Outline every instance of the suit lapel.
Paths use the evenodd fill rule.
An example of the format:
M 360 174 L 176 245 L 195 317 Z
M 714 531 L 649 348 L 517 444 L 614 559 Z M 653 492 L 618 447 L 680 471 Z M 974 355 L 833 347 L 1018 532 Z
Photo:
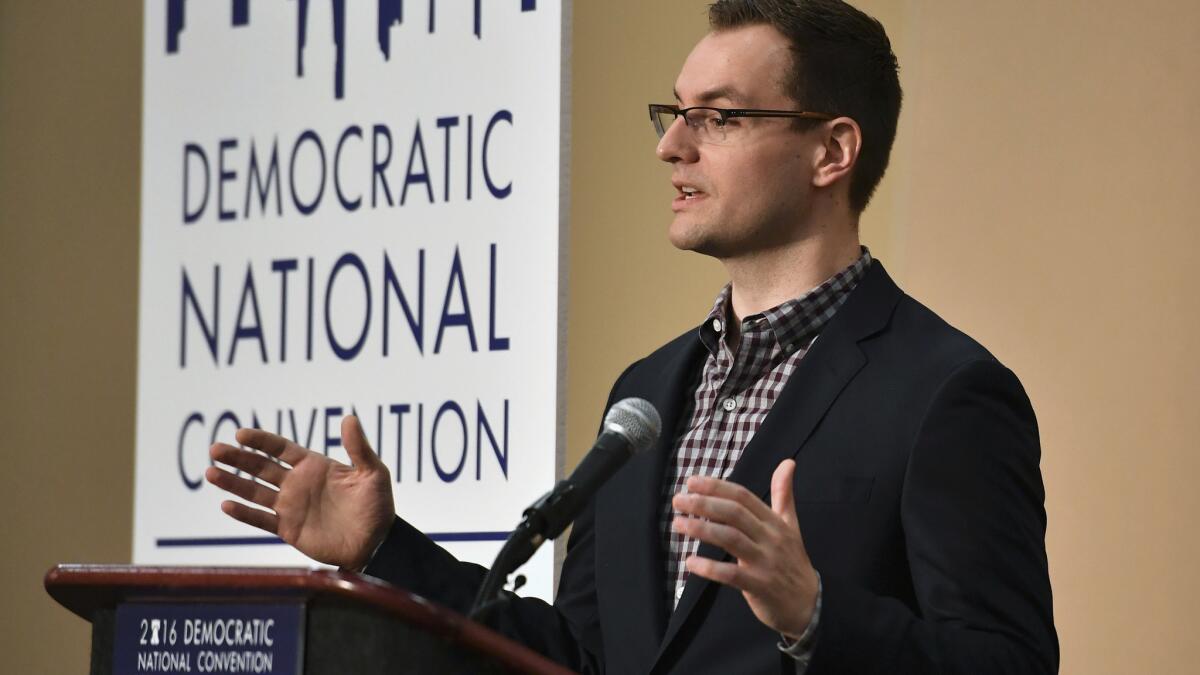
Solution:
M 812 432 L 841 392 L 866 364 L 867 360 L 857 342 L 884 328 L 901 293 L 876 260 L 864 278 L 829 324 L 793 373 L 757 433 L 744 450 L 729 479 L 768 501 L 771 476 L 780 462 L 798 455 Z M 670 618 L 659 651 L 659 659 L 687 621 L 701 596 L 710 589 L 712 582 L 696 575 L 690 575 L 683 594 Z M 723 559 L 730 557 L 722 549 L 703 543 L 697 553 L 708 558 Z
M 598 592 L 615 590 L 617 600 L 611 604 L 620 615 L 615 617 L 603 617 L 605 626 L 620 626 L 623 634 L 617 641 L 631 649 L 644 649 L 647 657 L 655 652 L 666 625 L 665 562 L 663 557 L 659 521 L 662 498 L 663 473 L 673 448 L 675 432 L 705 355 L 702 344 L 694 331 L 677 340 L 678 347 L 652 357 L 631 372 L 630 380 L 619 387 L 621 395 L 639 395 L 650 401 L 660 413 L 663 429 L 654 448 L 635 457 L 613 477 L 597 512 L 597 536 L 606 540 L 604 565 L 598 566 Z M 614 550 L 612 544 L 626 542 L 630 548 Z M 606 641 L 616 636 L 605 635 Z

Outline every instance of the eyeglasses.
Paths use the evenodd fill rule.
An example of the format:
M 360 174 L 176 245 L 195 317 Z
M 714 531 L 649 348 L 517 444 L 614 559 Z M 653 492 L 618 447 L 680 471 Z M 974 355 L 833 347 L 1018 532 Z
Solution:
M 817 120 L 834 120 L 834 115 L 816 112 L 751 109 L 729 109 L 700 106 L 686 108 L 665 104 L 649 104 L 650 117 L 657 135 L 660 140 L 677 118 L 682 117 L 699 142 L 718 144 L 729 143 L 742 135 L 746 129 L 737 118 L 795 118 Z

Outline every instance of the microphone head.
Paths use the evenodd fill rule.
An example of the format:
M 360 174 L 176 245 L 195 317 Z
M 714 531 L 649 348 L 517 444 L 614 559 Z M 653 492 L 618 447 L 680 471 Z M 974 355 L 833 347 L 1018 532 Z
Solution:
M 614 404 L 606 414 L 603 426 L 606 431 L 612 431 L 621 435 L 630 443 L 632 455 L 649 449 L 656 443 L 661 432 L 661 419 L 659 413 L 650 402 L 640 398 L 626 398 Z

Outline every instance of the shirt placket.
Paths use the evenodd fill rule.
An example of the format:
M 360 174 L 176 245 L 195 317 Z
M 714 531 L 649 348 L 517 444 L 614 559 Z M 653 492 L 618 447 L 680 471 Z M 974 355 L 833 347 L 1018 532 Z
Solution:
M 742 338 L 736 353 L 730 350 L 722 335 L 712 374 L 707 384 L 717 393 L 706 424 L 710 427 L 705 446 L 694 467 L 706 475 L 726 478 L 737 460 L 739 419 L 743 412 L 744 394 L 760 374 L 755 372 L 770 361 L 770 356 L 761 356 L 760 351 L 773 349 L 773 339 L 765 322 L 747 320 L 743 324 Z M 673 595 L 676 604 L 681 597 L 689 575 L 684 562 L 688 556 L 698 552 L 699 542 L 692 537 L 684 537 L 679 551 L 677 580 Z

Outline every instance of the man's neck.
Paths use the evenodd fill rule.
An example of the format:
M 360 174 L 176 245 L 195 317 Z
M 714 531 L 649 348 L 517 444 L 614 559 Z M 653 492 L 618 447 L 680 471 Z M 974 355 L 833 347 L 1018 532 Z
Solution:
M 722 260 L 730 276 L 732 286 L 731 303 L 735 322 L 779 305 L 788 300 L 803 295 L 855 261 L 861 253 L 857 226 L 847 227 L 831 227 L 817 235 L 749 256 Z

